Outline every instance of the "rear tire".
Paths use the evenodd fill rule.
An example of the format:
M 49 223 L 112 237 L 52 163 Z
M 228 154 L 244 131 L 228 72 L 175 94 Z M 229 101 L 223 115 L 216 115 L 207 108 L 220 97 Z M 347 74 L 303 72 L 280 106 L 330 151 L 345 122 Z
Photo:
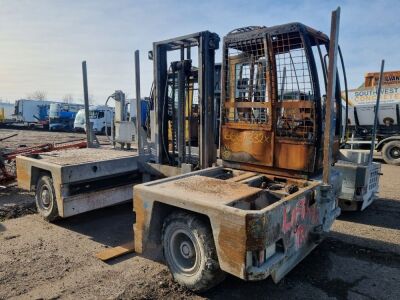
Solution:
M 400 165 L 400 141 L 390 141 L 383 146 L 382 151 L 382 156 L 384 160 L 387 164 L 398 165 Z
M 180 213 L 172 213 L 165 221 L 163 226 L 162 239 L 164 255 L 166 262 L 175 281 L 184 286 L 196 292 L 203 292 L 219 284 L 225 278 L 225 274 L 220 268 L 212 233 L 210 226 L 196 216 L 191 214 L 179 212 Z
M 36 189 L 35 198 L 36 202 L 36 206 L 39 213 L 45 220 L 50 222 L 56 220 L 59 216 L 56 198 L 53 183 L 52 177 L 46 175 L 42 175 L 37 182 Z

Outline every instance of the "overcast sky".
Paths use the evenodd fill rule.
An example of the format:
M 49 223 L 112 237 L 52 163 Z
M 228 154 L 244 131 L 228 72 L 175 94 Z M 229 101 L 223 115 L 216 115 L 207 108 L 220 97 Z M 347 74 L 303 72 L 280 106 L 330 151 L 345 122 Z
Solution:
M 117 89 L 123 90 L 130 96 L 134 96 L 134 49 L 141 50 L 142 79 L 142 96 L 148 96 L 152 78 L 152 62 L 147 59 L 147 52 L 152 48 L 152 42 L 204 30 L 208 30 L 218 33 L 221 37 L 234 28 L 251 25 L 262 25 L 269 26 L 298 21 L 329 34 L 330 22 L 330 12 L 339 5 L 342 7 L 339 39 L 345 59 L 350 87 L 360 86 L 365 72 L 378 71 L 381 59 L 386 58 L 386 70 L 400 70 L 400 24 L 399 19 L 400 1 L 269 1 L 265 0 L 255 1 L 232 0 L 220 1 L 180 1 L 166 0 L 162 1 L 94 0 L 0 0 L 0 98 L 13 101 L 38 90 L 45 91 L 49 99 L 60 99 L 67 94 L 72 94 L 75 99 L 83 99 L 81 61 L 87 60 L 89 89 L 96 103 L 104 103 L 106 97 Z M 221 52 L 217 53 L 217 61 L 221 60 Z

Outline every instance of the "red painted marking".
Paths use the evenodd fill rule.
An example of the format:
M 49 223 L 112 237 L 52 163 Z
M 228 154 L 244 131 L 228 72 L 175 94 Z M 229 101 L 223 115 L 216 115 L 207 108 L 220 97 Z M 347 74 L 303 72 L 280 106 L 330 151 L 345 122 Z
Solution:
M 306 241 L 307 231 L 306 220 L 310 220 L 309 223 L 317 225 L 319 218 L 318 210 L 315 205 L 309 208 L 306 204 L 306 198 L 304 197 L 298 201 L 294 207 L 287 206 L 284 209 L 282 227 L 284 233 L 291 231 L 291 235 L 294 235 L 296 249 L 300 248 L 302 244 Z M 288 220 L 288 213 L 291 212 L 291 216 Z

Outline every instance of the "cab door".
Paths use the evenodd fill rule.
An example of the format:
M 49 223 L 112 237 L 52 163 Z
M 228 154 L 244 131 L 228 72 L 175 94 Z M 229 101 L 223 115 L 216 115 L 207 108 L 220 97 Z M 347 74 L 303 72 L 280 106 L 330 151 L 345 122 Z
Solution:
M 248 163 L 266 166 L 273 166 L 273 144 L 274 138 L 271 123 L 271 104 L 269 91 L 269 80 L 268 61 L 265 56 L 264 45 L 267 45 L 261 39 L 248 51 L 241 51 L 237 54 L 228 56 L 227 62 L 226 89 L 225 100 L 223 98 L 221 136 L 221 156 L 224 160 L 244 163 Z

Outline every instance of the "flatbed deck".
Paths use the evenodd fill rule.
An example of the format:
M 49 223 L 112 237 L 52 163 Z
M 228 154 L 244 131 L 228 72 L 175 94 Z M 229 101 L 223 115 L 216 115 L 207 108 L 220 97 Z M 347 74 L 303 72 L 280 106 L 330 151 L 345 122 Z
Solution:
M 117 150 L 105 148 L 85 148 L 83 149 L 76 149 L 57 151 L 50 152 L 39 154 L 35 159 L 40 159 L 47 162 L 62 166 L 75 165 L 90 163 L 101 161 L 101 162 L 109 160 L 120 159 L 125 158 L 129 158 L 137 156 L 137 150 L 127 151 Z
M 179 199 L 190 199 L 191 202 L 202 204 L 217 205 L 227 205 L 236 199 L 240 199 L 252 196 L 260 192 L 261 189 L 249 186 L 236 182 L 231 182 L 215 178 L 196 175 L 179 179 L 173 181 L 169 181 L 157 185 L 156 189 L 159 195 L 164 195 L 168 190 L 168 193 Z
M 51 178 L 60 217 L 66 217 L 91 210 L 131 200 L 133 196 L 132 191 L 132 184 L 138 182 L 140 175 L 138 171 L 138 155 L 136 150 L 126 151 L 104 148 L 84 148 L 49 152 L 27 156 L 18 156 L 16 160 L 18 184 L 20 188 L 35 192 L 38 181 L 43 175 Z

